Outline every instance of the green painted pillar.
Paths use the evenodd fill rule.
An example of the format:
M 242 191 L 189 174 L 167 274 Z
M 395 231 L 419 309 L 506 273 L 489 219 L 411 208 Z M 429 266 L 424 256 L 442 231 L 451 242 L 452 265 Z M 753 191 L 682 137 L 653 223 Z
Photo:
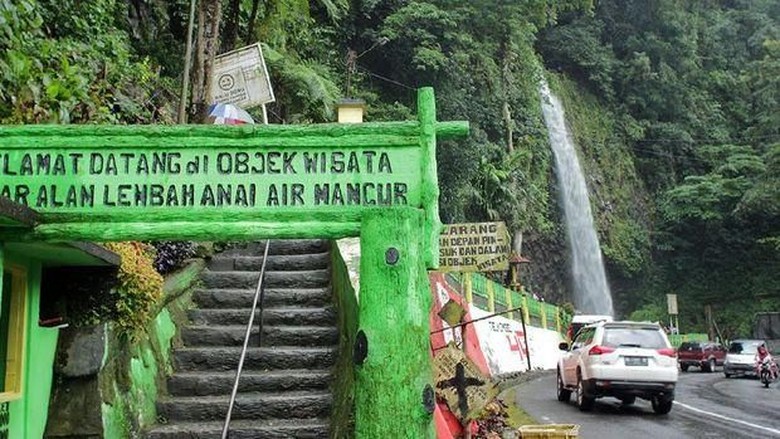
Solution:
M 361 230 L 361 279 L 359 313 L 359 329 L 365 333 L 367 341 L 367 355 L 362 365 L 356 366 L 356 439 L 396 438 L 421 439 L 434 437 L 432 417 L 423 406 L 425 385 L 432 385 L 432 371 L 429 341 L 429 313 L 431 301 L 424 259 L 423 231 L 424 214 L 422 210 L 407 208 L 372 210 L 363 216 Z

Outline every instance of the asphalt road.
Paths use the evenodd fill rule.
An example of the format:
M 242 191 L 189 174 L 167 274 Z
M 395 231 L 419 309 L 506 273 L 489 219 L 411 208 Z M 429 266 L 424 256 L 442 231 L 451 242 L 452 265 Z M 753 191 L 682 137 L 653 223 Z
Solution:
M 611 398 L 598 399 L 592 412 L 580 412 L 574 402 L 574 394 L 569 403 L 557 402 L 555 375 L 552 373 L 516 387 L 517 404 L 541 423 L 580 424 L 580 439 L 643 438 L 664 439 L 685 438 L 780 438 L 780 383 L 775 383 L 767 390 L 755 378 L 725 378 L 718 367 L 717 373 L 701 373 L 696 369 L 686 373 L 681 373 L 676 392 L 675 406 L 667 416 L 655 415 L 648 401 L 638 399 L 632 406 L 622 406 L 619 400 Z

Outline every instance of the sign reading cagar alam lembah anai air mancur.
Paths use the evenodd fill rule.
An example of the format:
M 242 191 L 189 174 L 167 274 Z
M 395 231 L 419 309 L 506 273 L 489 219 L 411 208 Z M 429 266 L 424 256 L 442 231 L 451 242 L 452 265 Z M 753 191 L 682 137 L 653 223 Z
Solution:
M 508 260 L 511 244 L 510 239 L 506 226 L 503 222 L 491 222 L 487 223 L 472 223 L 444 225 L 443 231 L 439 240 L 439 257 L 440 271 L 480 272 L 495 271 L 504 271 L 508 269 Z
M 158 208 L 188 210 L 215 208 L 226 211 L 286 208 L 358 208 L 376 206 L 417 206 L 420 202 L 420 167 L 411 165 L 417 163 L 419 152 L 414 148 L 371 148 L 332 150 L 297 148 L 171 148 L 149 149 L 103 148 L 99 150 L 79 149 L 36 151 L 18 149 L 4 152 L 0 149 L 0 195 L 43 213 L 116 211 Z

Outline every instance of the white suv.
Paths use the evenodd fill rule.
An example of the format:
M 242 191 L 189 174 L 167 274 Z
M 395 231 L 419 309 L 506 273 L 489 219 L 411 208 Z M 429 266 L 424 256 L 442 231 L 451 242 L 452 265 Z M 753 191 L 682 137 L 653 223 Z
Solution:
M 658 414 L 667 414 L 671 410 L 678 373 L 675 349 L 671 347 L 665 333 L 657 323 L 623 322 L 601 322 L 582 328 L 570 346 L 565 341 L 559 345 L 560 349 L 568 352 L 558 361 L 557 376 L 557 395 L 559 401 L 567 402 L 573 390 L 580 410 L 585 411 L 592 409 L 596 398 L 611 396 L 622 400 L 624 404 L 632 404 L 637 397 L 650 400 L 654 411 Z

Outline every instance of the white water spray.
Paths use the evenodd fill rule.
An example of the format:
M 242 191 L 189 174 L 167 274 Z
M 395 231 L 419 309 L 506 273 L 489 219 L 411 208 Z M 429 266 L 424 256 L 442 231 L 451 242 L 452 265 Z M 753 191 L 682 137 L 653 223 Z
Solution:
M 594 227 L 587 189 L 572 137 L 567 128 L 563 107 L 559 99 L 552 94 L 546 81 L 542 80 L 540 87 L 543 113 L 556 163 L 556 168 L 563 204 L 569 245 L 572 255 L 572 272 L 574 284 L 574 305 L 581 313 L 613 315 L 613 304 L 605 273 L 599 241 Z

